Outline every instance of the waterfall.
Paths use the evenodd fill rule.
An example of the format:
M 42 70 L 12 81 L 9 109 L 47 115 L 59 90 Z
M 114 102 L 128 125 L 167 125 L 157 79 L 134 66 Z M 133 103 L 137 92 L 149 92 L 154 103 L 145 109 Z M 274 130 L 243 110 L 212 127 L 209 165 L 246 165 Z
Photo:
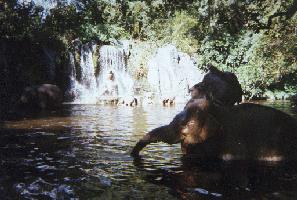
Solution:
M 99 52 L 100 58 L 99 57 L 100 63 L 100 71 L 97 80 L 99 87 L 99 94 L 103 94 L 105 89 L 110 86 L 107 84 L 114 84 L 118 86 L 118 95 L 120 98 L 124 98 L 129 96 L 133 96 L 133 88 L 134 82 L 131 76 L 128 74 L 126 66 L 126 54 L 123 48 L 122 48 L 115 46 L 107 45 L 105 45 L 101 47 Z M 107 78 L 110 73 L 114 73 L 114 83 L 113 83 L 107 79 Z
M 97 100 L 98 96 L 98 87 L 96 82 L 95 71 L 95 67 L 93 61 L 93 54 L 96 47 L 97 46 L 91 43 L 89 43 L 81 46 L 80 51 L 80 66 L 76 72 L 73 53 L 69 55 L 70 65 L 69 73 L 70 81 L 69 91 L 68 93 L 72 96 L 74 96 L 74 103 L 91 104 L 95 104 Z M 80 74 L 80 78 L 78 81 L 77 77 L 77 73 Z
M 123 48 L 109 45 L 102 46 L 99 50 L 99 57 L 95 58 L 99 65 L 99 73 L 96 74 L 96 71 L 93 59 L 96 45 L 89 44 L 81 45 L 80 52 L 80 64 L 78 73 L 80 74 L 80 78 L 78 81 L 74 61 L 74 56 L 70 52 L 69 59 L 69 76 L 70 80 L 69 87 L 67 94 L 74 97 L 73 103 L 90 104 L 94 104 L 106 101 L 112 101 L 116 102 L 121 99 L 133 98 L 133 88 L 134 82 L 132 78 L 128 73 L 126 69 L 126 63 L 125 52 Z
M 95 45 L 87 44 L 88 45 L 83 45 L 81 49 L 81 59 L 80 63 L 81 77 L 81 81 L 88 90 L 94 91 L 96 88 L 96 84 L 95 69 L 93 61 L 93 52 L 95 48 Z
M 69 84 L 68 88 L 66 92 L 66 96 L 68 100 L 75 100 L 75 97 L 77 97 L 79 93 L 78 89 L 78 85 L 79 83 L 76 79 L 76 74 L 75 61 L 73 53 L 69 52 L 69 63 L 68 68 L 69 80 Z
M 74 55 L 71 53 L 69 53 L 69 68 L 70 84 L 70 89 L 76 88 L 75 87 L 77 81 L 76 80 L 76 73 L 75 64 Z
M 80 53 L 80 66 L 75 67 L 75 58 L 73 54 L 69 54 L 69 75 L 70 81 L 68 94 L 71 94 L 74 98 L 73 103 L 92 104 L 111 102 L 115 103 L 120 102 L 130 103 L 135 98 L 134 89 L 134 80 L 127 70 L 127 53 L 130 47 L 128 43 L 124 45 L 106 45 L 99 47 L 99 56 L 94 56 L 96 45 L 90 44 L 81 45 L 79 49 Z M 202 72 L 198 70 L 194 60 L 188 55 L 177 50 L 175 46 L 171 45 L 167 45 L 158 49 L 147 64 L 148 69 L 147 76 L 147 80 L 149 91 L 144 92 L 138 96 L 143 103 L 160 103 L 164 100 L 168 99 L 172 99 L 177 103 L 186 102 L 190 97 L 188 89 L 202 80 L 203 76 Z M 99 68 L 97 70 L 95 66 Z
M 167 45 L 163 47 L 158 49 L 156 53 L 148 62 L 148 81 L 151 86 L 153 91 L 155 94 L 155 101 L 161 102 L 162 100 L 169 99 L 174 99 L 176 103 L 186 102 L 189 98 L 188 88 L 199 82 L 203 79 L 204 74 L 200 71 L 198 69 L 193 59 L 188 55 L 184 53 L 178 51 L 175 46 L 171 45 Z

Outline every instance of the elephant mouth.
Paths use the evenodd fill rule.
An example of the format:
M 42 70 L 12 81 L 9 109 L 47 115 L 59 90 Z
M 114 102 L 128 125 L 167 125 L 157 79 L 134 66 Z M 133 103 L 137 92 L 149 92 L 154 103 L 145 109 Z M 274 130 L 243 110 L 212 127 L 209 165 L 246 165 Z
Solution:
M 179 132 L 180 132 L 180 136 L 181 140 L 184 140 L 188 135 L 188 130 L 186 125 L 184 125 Z

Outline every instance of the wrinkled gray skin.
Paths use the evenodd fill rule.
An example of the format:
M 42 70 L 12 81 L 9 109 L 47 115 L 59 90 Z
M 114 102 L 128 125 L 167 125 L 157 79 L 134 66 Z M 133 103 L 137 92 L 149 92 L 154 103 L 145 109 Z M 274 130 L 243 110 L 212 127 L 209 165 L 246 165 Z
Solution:
M 138 156 L 140 151 L 146 146 L 151 143 L 162 142 L 168 143 L 169 144 L 173 144 L 178 143 L 181 141 L 180 132 L 183 124 L 186 120 L 186 111 L 182 111 L 177 115 L 175 117 L 169 125 L 162 126 L 155 129 L 146 134 L 143 138 L 139 140 L 133 149 L 131 153 L 132 156 Z
M 182 143 L 181 144 L 182 153 L 187 154 L 189 145 L 193 145 L 200 142 L 209 137 L 217 134 L 215 133 L 221 130 L 220 126 L 217 122 L 211 115 L 207 115 L 207 111 L 203 108 L 201 110 L 201 106 L 206 100 L 199 99 L 198 101 L 194 100 L 194 102 L 188 105 L 183 111 L 176 115 L 172 121 L 168 125 L 162 126 L 152 130 L 148 133 L 136 144 L 131 153 L 131 155 L 135 157 L 139 156 L 139 152 L 146 146 L 151 143 L 162 142 L 170 144 Z
M 47 110 L 56 108 L 61 106 L 61 105 L 63 101 L 63 94 L 59 87 L 55 85 L 49 84 L 41 84 L 43 85 L 38 85 L 25 88 L 20 98 L 18 105 L 19 108 L 37 110 Z

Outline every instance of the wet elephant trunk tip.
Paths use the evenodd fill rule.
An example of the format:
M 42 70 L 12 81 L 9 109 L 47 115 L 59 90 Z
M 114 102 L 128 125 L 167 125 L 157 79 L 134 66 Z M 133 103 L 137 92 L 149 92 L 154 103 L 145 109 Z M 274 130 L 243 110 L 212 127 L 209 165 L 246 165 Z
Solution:
M 160 142 L 164 142 L 169 144 L 173 144 L 178 142 L 180 141 L 180 137 L 177 132 L 172 125 L 166 125 L 154 129 L 143 136 L 143 138 L 138 141 L 134 147 L 131 152 L 131 156 L 135 157 L 139 156 L 139 152 L 150 143 Z
M 140 141 L 136 143 L 136 144 L 132 150 L 130 154 L 132 157 L 137 157 L 139 156 L 139 152 L 147 145 L 150 143 L 144 140 L 140 140 Z

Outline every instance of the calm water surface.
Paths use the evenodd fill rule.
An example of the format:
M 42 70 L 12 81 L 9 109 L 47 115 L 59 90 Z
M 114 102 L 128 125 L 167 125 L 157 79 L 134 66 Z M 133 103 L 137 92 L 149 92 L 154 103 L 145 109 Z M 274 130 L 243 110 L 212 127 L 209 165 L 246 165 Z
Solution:
M 28 118 L 3 122 L 0 126 L 0 199 L 120 199 L 297 199 L 297 164 L 293 163 L 257 163 L 229 162 L 221 163 L 209 161 L 202 162 L 183 159 L 181 154 L 179 145 L 153 144 L 144 149 L 142 159 L 134 160 L 129 154 L 136 141 L 142 137 L 146 132 L 161 125 L 167 124 L 184 106 L 168 107 L 153 106 L 144 108 L 118 107 L 90 105 L 66 105 L 59 111 Z M 287 102 L 272 103 L 262 102 L 288 113 L 297 118 L 297 113 Z

